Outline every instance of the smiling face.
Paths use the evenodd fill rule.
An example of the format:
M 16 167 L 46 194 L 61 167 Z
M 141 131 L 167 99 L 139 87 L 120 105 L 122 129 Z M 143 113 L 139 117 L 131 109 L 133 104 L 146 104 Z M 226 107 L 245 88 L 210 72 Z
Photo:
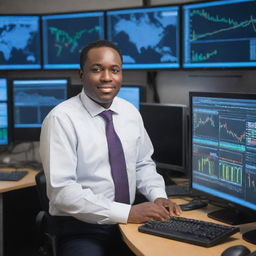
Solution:
M 120 56 L 117 51 L 112 48 L 108 47 L 99 47 L 97 48 L 93 48 L 88 51 L 87 57 L 83 66 L 83 70 L 80 70 L 80 76 L 86 95 L 94 101 L 105 108 L 109 108 L 115 96 L 116 96 L 120 89 L 122 81 L 122 62 Z

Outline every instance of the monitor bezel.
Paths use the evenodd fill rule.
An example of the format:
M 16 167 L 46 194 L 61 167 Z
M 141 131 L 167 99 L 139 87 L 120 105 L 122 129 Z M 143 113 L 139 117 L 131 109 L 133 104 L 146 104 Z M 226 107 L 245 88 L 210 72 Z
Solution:
M 185 26 L 186 26 L 184 13 L 185 13 L 184 9 L 187 7 L 208 4 L 215 4 L 222 5 L 221 1 L 222 2 L 227 2 L 228 4 L 228 0 L 219 1 L 217 0 L 208 0 L 210 1 L 205 0 L 201 0 L 201 1 L 190 3 L 181 4 L 181 39 L 182 37 L 181 44 L 181 70 L 190 71 L 196 70 L 194 71 L 203 70 L 211 71 L 228 70 L 239 70 L 237 69 L 246 70 L 254 70 L 256 66 L 256 60 L 254 66 L 236 65 L 238 66 L 207 66 L 209 67 L 203 66 L 186 66 L 185 59 L 184 61 L 185 55 Z M 252 0 L 231 0 L 234 1 L 240 2 L 247 1 L 254 1 Z
M 143 106 L 146 106 L 158 108 L 159 107 L 167 107 L 165 108 L 172 107 L 180 107 L 182 110 L 182 119 L 183 127 L 182 132 L 183 136 L 182 141 L 182 147 L 183 151 L 182 160 L 182 165 L 177 165 L 168 163 L 164 163 L 155 161 L 158 170 L 160 171 L 167 172 L 171 175 L 173 174 L 174 175 L 178 173 L 185 175 L 183 176 L 187 176 L 189 175 L 188 170 L 188 156 L 187 151 L 188 147 L 187 142 L 188 120 L 188 108 L 186 105 L 180 104 L 160 103 L 155 103 L 145 102 L 140 104 Z
M 7 98 L 6 101 L 0 101 L 2 103 L 6 103 L 7 107 L 7 126 L 8 124 L 7 131 L 7 140 L 8 140 L 6 144 L 0 144 L 0 152 L 3 149 L 7 148 L 11 143 L 12 141 L 12 137 L 11 114 L 10 102 L 9 89 L 9 79 L 7 77 L 1 76 L 0 75 L 0 79 L 4 79 L 6 83 L 6 94 Z
M 255 210 L 245 206 L 213 194 L 211 194 L 194 187 L 193 184 L 193 164 L 192 160 L 193 156 L 193 142 L 192 144 L 193 136 L 192 132 L 193 126 L 193 114 L 192 103 L 193 97 L 200 97 L 223 98 L 246 99 L 256 99 L 256 94 L 252 93 L 234 92 L 214 92 L 190 91 L 189 94 L 189 126 L 188 124 L 189 130 L 189 138 L 188 142 L 189 148 L 189 176 L 190 186 L 191 190 L 206 197 L 214 202 L 220 203 L 220 206 L 229 208 L 236 211 L 237 214 L 244 213 L 246 214 L 244 218 L 256 218 Z M 230 222 L 233 220 L 230 220 L 229 224 L 235 224 Z M 225 220 L 217 219 L 225 222 Z
M 15 128 L 14 121 L 14 101 L 13 82 L 16 81 L 24 81 L 28 80 L 28 81 L 57 80 L 65 80 L 67 81 L 66 88 L 67 94 L 67 98 L 65 99 L 68 99 L 69 91 L 70 78 L 68 77 L 25 77 L 27 78 L 21 77 L 17 77 L 9 80 L 9 91 L 11 119 L 10 121 L 11 127 L 12 141 L 16 143 L 28 142 L 35 141 L 39 141 L 40 139 L 41 127 L 37 127 L 33 128 L 29 127 L 30 128 Z
M 133 66 L 138 64 L 132 64 L 128 68 L 124 62 L 123 66 L 123 70 L 141 70 L 148 71 L 157 70 L 161 71 L 168 70 L 177 70 L 181 69 L 182 65 L 181 61 L 182 47 L 182 25 L 181 20 L 182 12 L 181 8 L 182 4 L 178 3 L 176 4 L 163 5 L 145 6 L 132 7 L 113 9 L 109 9 L 105 11 L 105 17 L 106 21 L 105 22 L 106 26 L 106 30 L 105 34 L 107 39 L 109 40 L 108 31 L 108 14 L 109 12 L 130 11 L 137 10 L 148 9 L 171 8 L 177 8 L 178 10 L 177 32 L 177 51 L 178 55 L 177 59 L 178 59 L 176 67 L 160 67 L 155 65 L 155 63 L 151 65 L 153 66 L 144 67 L 138 67 L 140 66 L 132 67 Z M 140 64 L 143 65 L 145 64 Z

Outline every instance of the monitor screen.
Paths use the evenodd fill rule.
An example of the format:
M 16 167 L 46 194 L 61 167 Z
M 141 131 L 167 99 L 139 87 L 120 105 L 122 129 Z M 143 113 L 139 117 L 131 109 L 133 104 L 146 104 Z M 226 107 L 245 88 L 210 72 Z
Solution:
M 48 15 L 42 16 L 43 44 L 43 67 L 46 69 L 79 69 L 79 61 L 80 51 L 89 43 L 95 40 L 104 39 L 104 12 L 88 12 L 86 13 L 58 14 L 54 15 Z
M 51 109 L 63 101 L 67 99 L 67 93 L 69 80 L 65 78 L 51 78 L 47 79 L 14 79 L 11 84 L 12 86 L 13 110 L 13 125 L 14 129 L 13 133 L 14 141 L 35 141 L 39 140 L 40 133 L 41 127 L 42 122 Z
M 40 28 L 39 16 L 5 16 L 1 15 L 0 18 L 0 70 L 10 70 L 33 69 L 40 69 L 41 67 Z
M 142 103 L 140 106 L 140 110 L 144 123 L 146 129 L 154 147 L 154 153 L 152 157 L 156 163 L 158 168 L 171 171 L 175 171 L 182 172 L 186 175 L 186 140 L 187 124 L 186 120 L 187 116 L 187 107 L 183 105 L 160 104 L 156 103 Z
M 7 79 L 3 78 L 0 78 L 0 146 L 4 145 L 8 145 L 9 141 L 9 127 L 8 108 L 8 100 L 7 83 Z
M 139 111 L 140 108 L 140 104 L 142 101 L 146 101 L 145 99 L 143 100 L 143 92 L 144 87 L 140 86 L 122 86 L 120 89 L 119 94 L 118 92 L 117 96 L 126 100 L 133 104 Z
M 116 43 L 123 56 L 123 69 L 150 69 L 173 68 L 179 68 L 179 8 L 175 6 L 169 6 L 167 7 L 148 8 L 138 9 L 127 9 L 111 11 L 106 12 L 107 20 L 107 35 L 108 39 Z
M 256 67 L 256 50 L 255 27 L 255 22 L 256 0 L 229 0 L 227 1 L 210 1 L 203 3 L 189 4 L 183 6 L 184 28 L 184 41 L 183 64 L 184 68 L 206 68 L 245 67 Z
M 190 106 L 191 116 L 190 121 L 191 141 L 191 154 L 192 188 L 208 194 L 217 198 L 222 199 L 237 206 L 256 211 L 256 156 L 256 95 L 244 94 L 218 93 L 190 92 Z M 220 220 L 224 220 L 225 215 L 215 217 Z M 226 214 L 226 216 L 232 225 L 230 214 Z M 215 215 L 209 215 L 211 218 Z
M 125 85 L 121 87 L 119 92 L 117 95 L 117 96 L 126 100 L 133 104 L 138 110 L 140 107 L 140 103 L 146 101 L 146 88 L 143 86 L 131 86 Z M 69 98 L 75 96 L 80 93 L 82 89 L 82 85 L 80 84 L 78 85 L 70 85 L 69 92 Z

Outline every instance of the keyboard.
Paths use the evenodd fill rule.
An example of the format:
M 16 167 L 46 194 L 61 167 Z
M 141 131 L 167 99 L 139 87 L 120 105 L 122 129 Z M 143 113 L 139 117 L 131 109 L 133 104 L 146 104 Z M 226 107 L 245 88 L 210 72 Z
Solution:
M 26 175 L 28 174 L 28 171 L 22 170 L 20 171 L 12 171 L 10 172 L 0 171 L 0 181 L 17 181 L 21 179 Z
M 153 220 L 146 223 L 139 227 L 138 230 L 141 232 L 163 237 L 184 242 L 206 247 L 210 247 L 219 243 L 235 233 L 239 232 L 239 228 L 231 226 L 223 225 L 199 220 L 180 217 L 175 216 L 166 221 L 157 221 Z

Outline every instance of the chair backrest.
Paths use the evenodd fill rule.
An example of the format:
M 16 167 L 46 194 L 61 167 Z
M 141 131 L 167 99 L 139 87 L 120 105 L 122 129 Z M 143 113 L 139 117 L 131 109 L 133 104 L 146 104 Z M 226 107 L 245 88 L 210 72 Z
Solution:
M 56 246 L 57 241 L 53 231 L 55 226 L 53 224 L 52 226 L 51 218 L 52 218 L 49 214 L 49 200 L 47 196 L 46 189 L 46 179 L 45 175 L 43 171 L 38 172 L 35 177 L 36 182 L 36 186 L 40 203 L 42 209 L 41 210 L 37 215 L 36 219 L 37 233 L 37 240 L 36 247 L 35 252 L 36 250 L 36 255 L 49 255 L 56 256 L 57 254 L 57 244 Z
M 46 189 L 46 179 L 45 175 L 43 171 L 40 171 L 36 176 L 35 178 L 37 187 L 37 189 L 39 197 L 40 203 L 42 210 L 48 212 L 49 210 L 49 200 L 47 196 Z

